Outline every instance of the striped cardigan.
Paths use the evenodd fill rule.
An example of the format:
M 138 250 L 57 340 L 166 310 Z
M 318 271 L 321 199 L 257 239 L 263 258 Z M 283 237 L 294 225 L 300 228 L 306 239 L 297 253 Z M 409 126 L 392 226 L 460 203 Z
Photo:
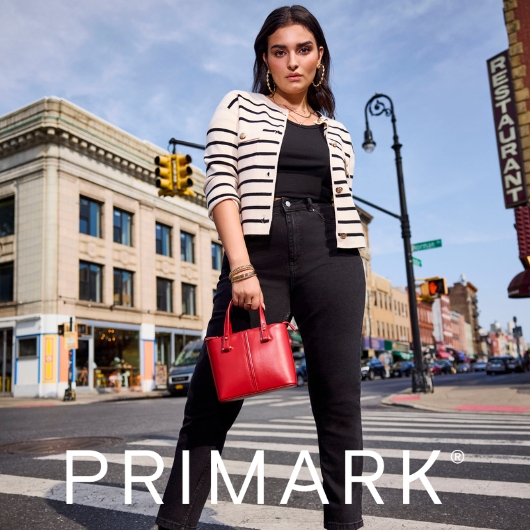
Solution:
M 288 111 L 270 101 L 265 95 L 242 91 L 231 91 L 223 99 L 217 108 L 209 125 L 205 155 L 206 177 L 204 185 L 209 217 L 213 220 L 212 212 L 215 206 L 223 200 L 232 199 L 238 206 L 244 234 L 266 234 L 270 232 L 278 159 L 287 121 Z M 354 161 L 354 153 L 349 133 L 340 122 L 320 115 L 316 123 L 324 123 L 324 134 L 329 146 L 334 208 L 336 216 L 336 235 L 338 248 L 360 248 L 366 246 L 360 218 L 352 197 L 352 184 Z

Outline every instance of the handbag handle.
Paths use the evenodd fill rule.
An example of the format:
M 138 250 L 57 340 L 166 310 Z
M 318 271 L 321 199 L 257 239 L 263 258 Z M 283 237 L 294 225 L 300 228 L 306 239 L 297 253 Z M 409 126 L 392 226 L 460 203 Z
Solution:
M 233 306 L 232 300 L 231 299 L 225 315 L 224 328 L 224 333 L 222 339 L 222 351 L 227 352 L 232 348 L 230 345 L 230 340 L 232 333 L 232 327 L 230 317 L 230 312 Z M 265 342 L 270 341 L 271 337 L 268 330 L 264 312 L 262 307 L 260 304 L 259 308 L 260 328 L 260 341 Z

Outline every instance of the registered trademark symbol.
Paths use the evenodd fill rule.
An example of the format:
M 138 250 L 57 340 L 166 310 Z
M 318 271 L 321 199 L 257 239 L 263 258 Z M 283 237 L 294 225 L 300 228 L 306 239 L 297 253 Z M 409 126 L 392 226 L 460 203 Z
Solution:
M 462 463 L 464 460 L 464 455 L 463 451 L 459 450 L 454 450 L 451 454 L 451 461 L 452 459 L 453 463 L 458 464 Z

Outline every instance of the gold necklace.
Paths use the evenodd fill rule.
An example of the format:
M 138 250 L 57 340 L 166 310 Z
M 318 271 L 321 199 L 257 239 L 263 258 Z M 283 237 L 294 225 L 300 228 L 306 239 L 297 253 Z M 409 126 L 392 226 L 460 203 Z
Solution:
M 274 94 L 272 97 L 273 102 L 280 106 L 301 117 L 304 118 L 304 121 L 309 118 L 314 114 L 314 112 L 311 108 L 308 115 L 306 116 L 303 115 L 283 104 L 277 103 L 274 98 Z M 304 122 L 298 122 L 300 125 Z

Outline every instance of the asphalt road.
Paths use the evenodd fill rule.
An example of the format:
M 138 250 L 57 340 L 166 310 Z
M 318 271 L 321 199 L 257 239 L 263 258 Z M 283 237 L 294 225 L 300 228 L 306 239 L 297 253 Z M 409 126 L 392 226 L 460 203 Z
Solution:
M 408 379 L 363 381 L 363 431 L 365 449 L 377 450 L 384 460 L 384 474 L 375 484 L 384 504 L 377 504 L 368 489 L 364 487 L 363 506 L 365 529 L 455 530 L 464 528 L 521 529 L 530 528 L 530 428 L 525 417 L 516 415 L 444 414 L 381 406 L 379 402 L 382 396 L 399 391 L 410 385 Z M 149 450 L 160 454 L 170 464 L 183 413 L 185 397 L 55 407 L 9 408 L 0 409 L 0 444 L 55 437 L 106 436 L 124 439 L 119 445 L 97 448 L 109 461 L 107 474 L 97 483 L 80 485 L 74 492 L 74 505 L 65 505 L 65 453 L 41 458 L 30 455 L 0 454 L 0 529 L 87 529 L 91 530 L 154 529 L 154 516 L 158 508 L 144 484 L 133 484 L 133 505 L 124 505 L 124 475 L 123 454 L 125 450 Z M 256 478 L 252 480 L 242 505 L 234 505 L 223 482 L 219 478 L 219 505 L 207 505 L 199 530 L 225 530 L 243 528 L 261 530 L 321 529 L 321 504 L 317 492 L 293 492 L 287 505 L 279 504 L 300 450 L 307 449 L 318 469 L 317 441 L 306 386 L 248 400 L 228 437 L 223 457 L 237 493 L 245 480 L 241 470 L 250 463 L 257 448 L 265 451 L 265 506 L 256 504 Z M 419 480 L 412 484 L 409 504 L 404 506 L 402 488 L 403 450 L 411 450 L 411 473 L 421 468 L 433 450 L 442 451 L 426 474 L 442 503 L 435 504 Z M 517 379 L 518 375 L 489 377 L 478 373 L 435 377 L 435 385 L 456 384 L 495 384 Z M 96 475 L 100 466 L 96 461 L 75 461 L 74 475 Z M 135 475 L 150 475 L 155 471 L 149 458 L 132 468 Z M 160 478 L 154 482 L 157 492 L 163 492 L 170 470 L 166 467 Z M 456 465 L 451 459 L 452 451 L 463 451 L 465 461 Z M 365 458 L 365 473 L 375 473 L 376 465 L 373 459 Z M 299 479 L 300 484 L 312 483 Z

